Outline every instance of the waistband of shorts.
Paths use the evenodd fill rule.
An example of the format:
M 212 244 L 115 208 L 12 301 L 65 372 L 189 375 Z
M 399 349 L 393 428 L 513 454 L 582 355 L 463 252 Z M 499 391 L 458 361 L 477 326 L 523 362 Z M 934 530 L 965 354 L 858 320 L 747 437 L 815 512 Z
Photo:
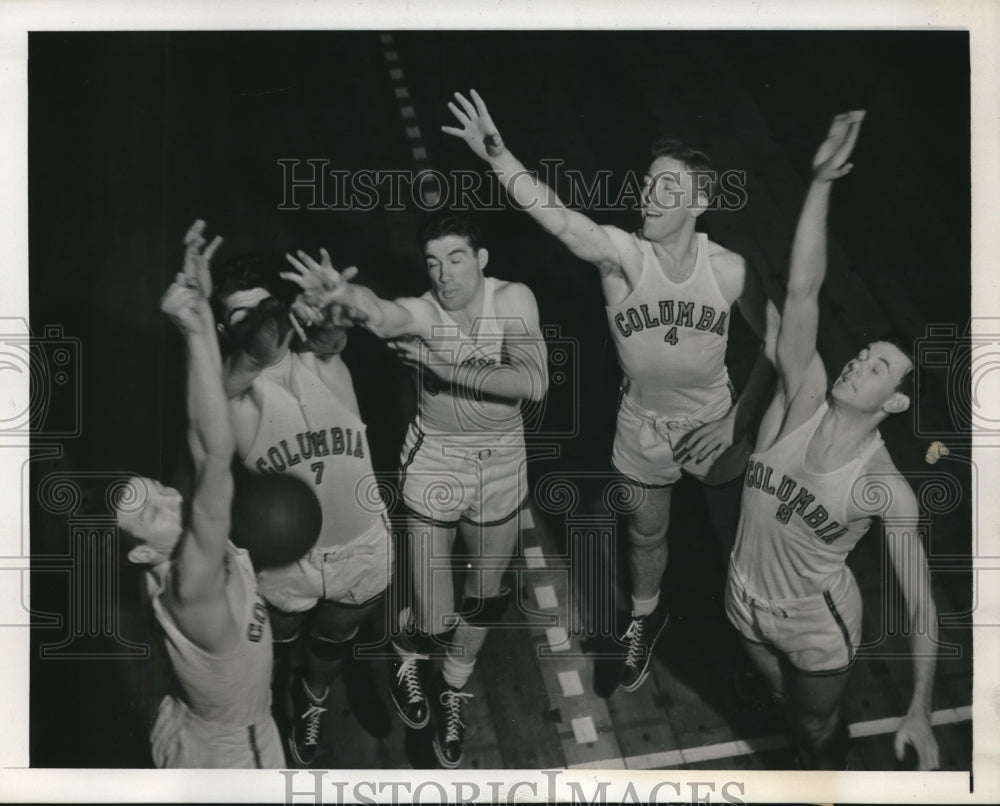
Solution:
M 788 598 L 770 598 L 750 590 L 743 575 L 738 571 L 731 557 L 730 562 L 730 578 L 736 593 L 742 601 L 752 607 L 786 617 L 801 613 L 807 613 L 828 608 L 826 596 L 841 585 L 839 578 L 835 584 L 826 590 L 809 596 Z
M 315 546 L 302 558 L 318 566 L 325 562 L 329 562 L 353 554 L 356 549 L 374 544 L 381 540 L 388 540 L 391 533 L 387 514 L 383 511 L 378 519 L 366 530 L 359 535 L 347 542 L 330 546 Z
M 670 430 L 690 430 L 702 424 L 716 420 L 727 412 L 732 405 L 732 389 L 727 385 L 718 396 L 697 410 L 683 414 L 658 412 L 641 407 L 626 393 L 621 394 L 620 407 L 632 414 L 655 423 L 661 423 Z
M 509 432 L 462 434 L 452 434 L 421 431 L 420 435 L 422 439 L 421 450 L 425 451 L 431 448 L 440 449 L 448 453 L 461 454 L 476 459 L 484 451 L 496 452 L 503 451 L 505 455 L 513 451 L 526 451 L 523 429 Z

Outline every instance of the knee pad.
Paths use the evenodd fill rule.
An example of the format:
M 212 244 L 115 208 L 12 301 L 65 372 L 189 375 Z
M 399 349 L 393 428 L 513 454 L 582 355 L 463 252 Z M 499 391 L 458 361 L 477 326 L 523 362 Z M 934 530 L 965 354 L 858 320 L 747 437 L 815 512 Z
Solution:
M 508 605 L 511 591 L 509 589 L 499 595 L 494 597 L 479 598 L 466 596 L 463 600 L 459 613 L 462 619 L 471 625 L 479 627 L 488 627 L 497 623 L 505 613 Z

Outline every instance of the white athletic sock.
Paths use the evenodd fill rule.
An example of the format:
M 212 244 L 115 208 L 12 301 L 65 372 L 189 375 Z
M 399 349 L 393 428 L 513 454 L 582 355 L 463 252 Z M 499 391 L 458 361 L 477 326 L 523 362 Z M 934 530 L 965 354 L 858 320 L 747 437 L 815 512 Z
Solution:
M 475 659 L 467 663 L 455 657 L 448 655 L 445 659 L 442 668 L 442 675 L 446 683 L 455 688 L 460 689 L 464 687 L 473 672 L 475 664 Z
M 412 612 L 410 608 L 406 607 L 399 612 L 398 617 L 398 624 L 400 632 L 407 632 L 415 628 Z
M 632 595 L 632 614 L 634 617 L 650 615 L 658 605 L 660 594 L 659 589 L 653 596 L 647 599 L 639 599 Z

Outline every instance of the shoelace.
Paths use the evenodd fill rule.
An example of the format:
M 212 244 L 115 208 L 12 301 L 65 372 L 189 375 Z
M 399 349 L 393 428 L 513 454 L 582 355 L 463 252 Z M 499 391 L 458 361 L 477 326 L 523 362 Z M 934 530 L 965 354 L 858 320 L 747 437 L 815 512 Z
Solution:
M 440 697 L 440 701 L 445 707 L 447 712 L 446 717 L 445 742 L 459 741 L 460 737 L 459 729 L 465 727 L 461 720 L 461 708 L 462 700 L 472 698 L 473 694 L 464 692 L 445 690 Z
M 327 709 L 323 707 L 315 705 L 311 705 L 303 714 L 301 718 L 306 722 L 306 727 L 305 744 L 309 746 L 318 744 L 318 737 L 322 715 Z
M 624 636 L 630 640 L 625 663 L 629 668 L 636 668 L 643 654 L 641 650 L 644 620 L 643 618 L 637 618 L 632 621 Z
M 397 680 L 405 687 L 409 704 L 417 703 L 424 699 L 421 683 L 419 679 L 417 661 L 420 660 L 428 660 L 430 656 L 424 655 L 407 656 L 403 661 L 397 672 Z

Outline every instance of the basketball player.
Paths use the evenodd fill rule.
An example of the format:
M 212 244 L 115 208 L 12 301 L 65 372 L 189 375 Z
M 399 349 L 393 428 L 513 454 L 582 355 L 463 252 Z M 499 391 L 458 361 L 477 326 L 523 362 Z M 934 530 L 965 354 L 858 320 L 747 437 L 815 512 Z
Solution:
M 270 712 L 271 631 L 248 554 L 229 542 L 233 482 L 231 471 L 234 440 L 221 379 L 221 362 L 212 313 L 203 289 L 209 285 L 208 262 L 222 239 L 218 238 L 202 251 L 204 222 L 198 222 L 187 232 L 185 270 L 165 293 L 160 308 L 183 334 L 188 354 L 188 439 L 196 473 L 189 524 L 184 526 L 180 493 L 145 477 L 131 479 L 116 504 L 119 525 L 135 542 L 128 559 L 144 567 L 154 613 L 165 634 L 166 646 L 179 686 L 161 701 L 152 735 L 152 754 L 157 767 L 188 768 L 273 768 L 286 766 L 280 738 Z
M 632 692 L 647 678 L 654 645 L 670 618 L 659 592 L 668 557 L 667 533 L 673 486 L 685 471 L 702 482 L 717 532 L 728 552 L 735 531 L 739 501 L 739 484 L 749 448 L 746 431 L 762 406 L 771 370 L 762 353 L 754 367 L 747 388 L 735 405 L 724 359 L 732 304 L 738 301 L 744 317 L 759 337 L 764 338 L 767 300 L 758 278 L 739 255 L 722 248 L 695 231 L 696 219 L 705 211 L 714 193 L 715 177 L 707 155 L 672 140 L 655 143 L 642 194 L 643 221 L 636 234 L 597 224 L 567 207 L 505 147 L 481 97 L 473 90 L 471 102 L 458 92 L 449 107 L 461 126 L 442 126 L 444 132 L 464 139 L 475 154 L 487 161 L 514 200 L 548 232 L 561 240 L 577 257 L 598 267 L 610 326 L 624 377 L 611 465 L 629 482 L 643 489 L 641 503 L 627 518 L 632 595 L 631 621 L 625 633 L 627 649 L 620 677 L 621 688 Z M 778 314 L 770 305 L 773 322 Z
M 420 298 L 380 299 L 366 287 L 348 282 L 333 269 L 325 251 L 319 264 L 301 252 L 290 260 L 298 271 L 285 275 L 305 286 L 310 277 L 327 277 L 325 287 L 315 287 L 317 305 L 333 298 L 379 336 L 396 340 L 394 346 L 405 362 L 420 366 L 419 410 L 406 435 L 401 458 L 401 493 L 408 512 L 407 529 L 414 588 L 414 612 L 400 617 L 405 633 L 397 638 L 392 695 L 402 719 L 414 729 L 426 725 L 431 715 L 423 684 L 432 647 L 453 629 L 440 674 L 434 677 L 430 701 L 434 719 L 433 744 L 439 763 L 452 769 L 461 763 L 464 737 L 462 702 L 472 696 L 464 690 L 490 625 L 500 620 L 508 601 L 500 581 L 517 544 L 519 512 L 527 495 L 526 458 L 520 403 L 541 400 L 548 388 L 547 360 L 535 298 L 526 286 L 483 275 L 489 259 L 477 226 L 466 217 L 451 216 L 430 222 L 421 235 L 431 289 Z M 472 554 L 465 577 L 463 599 L 456 613 L 450 558 L 457 533 Z
M 322 508 L 323 525 L 315 546 L 296 562 L 283 567 L 258 569 L 258 583 L 269 608 L 274 634 L 277 691 L 288 685 L 293 713 L 288 738 L 289 753 L 298 765 L 310 766 L 322 745 L 323 716 L 330 685 L 350 658 L 361 625 L 367 620 L 384 620 L 384 597 L 391 570 L 390 534 L 384 507 L 377 493 L 373 498 L 374 480 L 365 425 L 361 418 L 350 372 L 339 355 L 346 343 L 346 331 L 330 308 L 310 311 L 294 295 L 298 289 L 278 276 L 286 265 L 282 258 L 260 255 L 239 257 L 218 268 L 216 298 L 224 337 L 231 346 L 224 373 L 239 459 L 248 470 L 259 473 L 290 473 L 306 481 L 314 490 Z M 299 670 L 291 671 L 293 649 L 300 644 L 304 660 Z M 308 332 L 289 313 L 294 307 Z
M 849 736 L 841 717 L 842 699 L 861 635 L 861 595 L 845 560 L 876 514 L 882 518 L 890 556 L 907 605 L 914 674 L 913 698 L 895 738 L 896 753 L 901 759 L 905 744 L 913 744 L 922 770 L 938 766 L 938 751 L 929 720 L 936 647 L 937 619 L 924 550 L 916 530 L 918 511 L 915 496 L 893 463 L 877 428 L 887 416 L 907 410 L 913 363 L 905 351 L 886 341 L 871 342 L 849 361 L 828 391 L 826 370 L 816 348 L 820 292 L 827 266 L 826 221 L 832 183 L 850 171 L 849 158 L 865 113 L 853 112 L 837 116 L 813 160 L 813 177 L 795 233 L 786 298 L 776 344 L 778 389 L 763 419 L 746 475 L 739 532 L 730 567 L 725 608 L 750 656 L 779 702 L 786 703 L 803 764 L 816 769 L 844 768 Z

